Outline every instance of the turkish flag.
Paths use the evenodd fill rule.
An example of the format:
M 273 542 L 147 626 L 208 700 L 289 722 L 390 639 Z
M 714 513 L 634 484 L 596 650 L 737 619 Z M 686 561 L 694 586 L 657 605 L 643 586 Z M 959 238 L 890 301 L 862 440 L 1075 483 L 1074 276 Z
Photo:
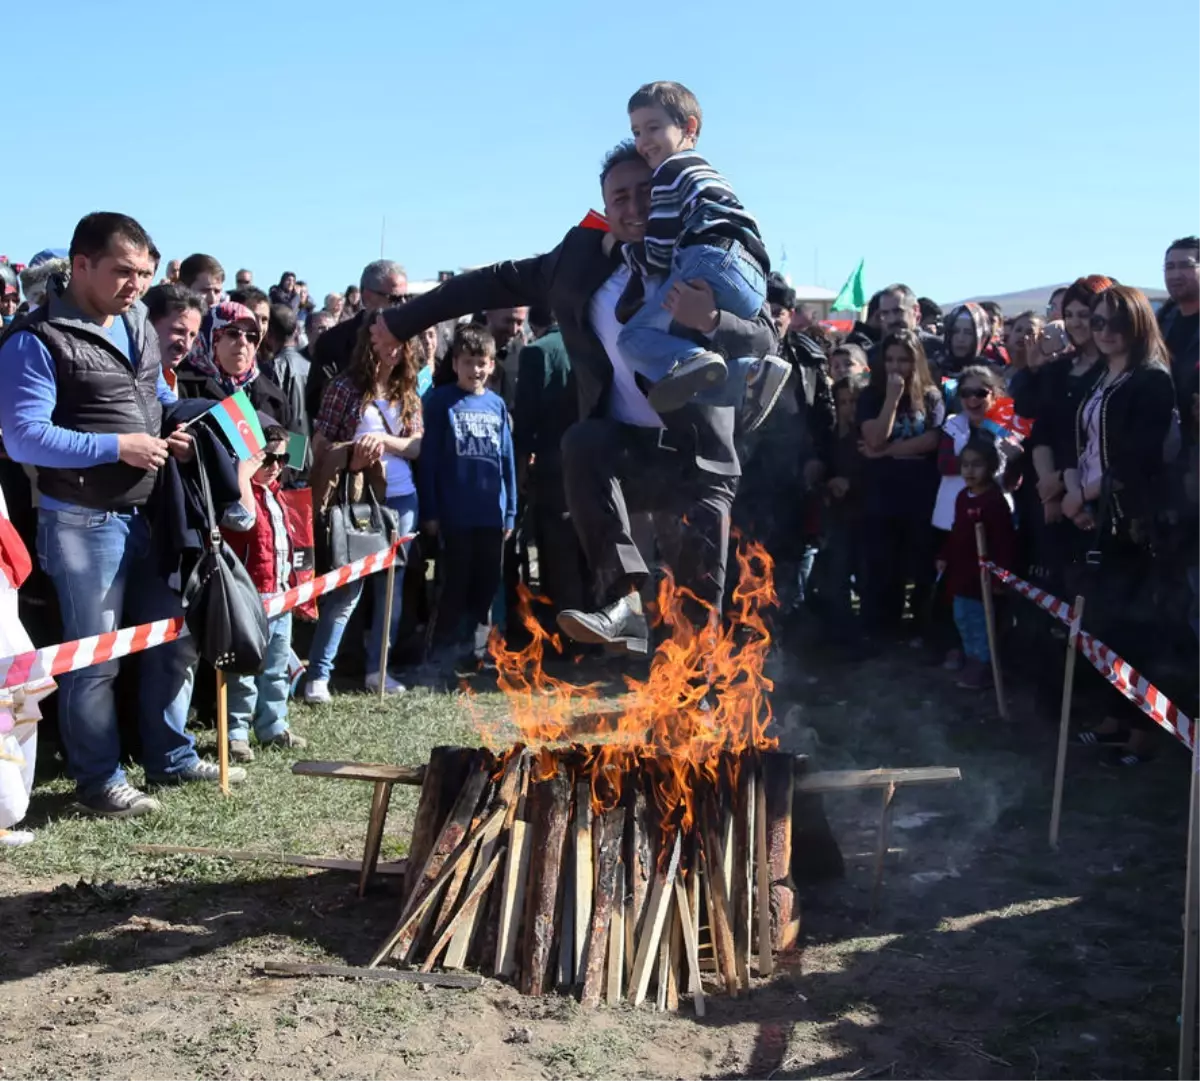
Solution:
M 580 227 L 598 230 L 604 232 L 609 232 L 609 226 L 605 217 L 595 210 L 589 210 L 580 223 Z
M 311 488 L 281 489 L 277 496 L 287 517 L 288 531 L 293 547 L 293 585 L 299 585 L 312 579 L 315 575 L 314 540 L 312 497 Z M 302 605 L 297 606 L 294 611 L 303 618 L 315 621 L 318 617 L 317 601 L 313 599 Z

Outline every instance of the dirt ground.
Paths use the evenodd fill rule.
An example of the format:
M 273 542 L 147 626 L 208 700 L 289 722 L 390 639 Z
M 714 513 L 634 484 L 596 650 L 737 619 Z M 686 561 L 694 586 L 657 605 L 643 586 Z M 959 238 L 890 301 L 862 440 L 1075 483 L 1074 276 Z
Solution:
M 33 875 L 0 861 L 0 1077 L 375 1078 L 406 1077 L 1137 1078 L 1175 1075 L 1188 760 L 1165 741 L 1155 761 L 1131 771 L 1105 769 L 1086 748 L 1071 751 L 1061 849 L 1051 853 L 1046 838 L 1055 731 L 1016 690 L 1012 722 L 1001 724 L 988 698 L 955 690 L 946 676 L 900 652 L 852 667 L 776 657 L 778 732 L 785 748 L 810 754 L 815 768 L 958 765 L 964 776 L 959 785 L 905 789 L 897 797 L 882 905 L 873 919 L 868 912 L 879 793 L 826 796 L 826 809 L 847 861 L 846 880 L 805 890 L 803 944 L 774 977 L 742 1001 L 711 995 L 707 1019 L 623 1007 L 586 1013 L 567 996 L 527 999 L 491 979 L 474 992 L 261 976 L 255 966 L 267 958 L 364 964 L 397 918 L 395 887 L 385 881 L 359 902 L 350 875 L 257 869 L 258 877 L 200 874 L 187 858 L 146 860 L 145 872 L 111 885 L 80 883 L 87 860 L 73 874 Z M 388 829 L 401 835 L 408 823 L 394 814 Z

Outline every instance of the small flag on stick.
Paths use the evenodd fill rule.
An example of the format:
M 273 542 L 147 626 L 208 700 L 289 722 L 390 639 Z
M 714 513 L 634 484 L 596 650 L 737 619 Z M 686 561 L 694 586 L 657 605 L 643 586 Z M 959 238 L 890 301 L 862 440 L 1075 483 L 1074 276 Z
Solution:
M 831 311 L 840 311 L 861 310 L 867 302 L 863 280 L 863 272 L 865 259 L 860 259 L 859 264 L 845 282 L 831 306 Z
M 609 226 L 606 218 L 601 214 L 594 210 L 589 210 L 580 223 L 581 227 L 607 232 L 609 231 Z
M 204 415 L 214 418 L 231 449 L 239 460 L 248 460 L 261 452 L 265 445 L 265 437 L 255 411 L 244 390 L 239 389 L 236 393 L 225 399 Z

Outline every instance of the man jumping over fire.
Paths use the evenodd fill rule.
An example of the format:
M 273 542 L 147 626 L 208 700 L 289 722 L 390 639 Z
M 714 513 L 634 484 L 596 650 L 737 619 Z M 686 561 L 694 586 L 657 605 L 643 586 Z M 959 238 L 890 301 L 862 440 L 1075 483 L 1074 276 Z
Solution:
M 558 615 L 559 626 L 574 640 L 612 645 L 640 655 L 648 651 L 648 630 L 638 591 L 649 572 L 630 533 L 630 512 L 650 511 L 679 525 L 659 537 L 659 548 L 678 583 L 702 602 L 693 619 L 699 624 L 720 608 L 724 588 L 731 507 L 741 470 L 734 445 L 735 407 L 691 403 L 660 416 L 650 405 L 617 343 L 621 324 L 615 312 L 631 275 L 621 256 L 621 244 L 644 240 L 650 212 L 650 168 L 631 143 L 622 143 L 606 157 L 600 177 L 608 230 L 573 227 L 556 248 L 542 256 L 499 263 L 460 275 L 404 305 L 386 310 L 371 328 L 376 348 L 392 347 L 435 324 L 482 310 L 530 305 L 550 306 L 557 318 L 572 365 L 579 396 L 579 418 L 562 441 L 564 486 L 568 509 L 595 580 L 599 607 L 594 611 L 565 610 Z M 775 351 L 774 329 L 765 314 L 749 321 L 717 310 L 707 286 L 681 283 L 666 302 L 678 328 L 728 357 L 763 357 Z

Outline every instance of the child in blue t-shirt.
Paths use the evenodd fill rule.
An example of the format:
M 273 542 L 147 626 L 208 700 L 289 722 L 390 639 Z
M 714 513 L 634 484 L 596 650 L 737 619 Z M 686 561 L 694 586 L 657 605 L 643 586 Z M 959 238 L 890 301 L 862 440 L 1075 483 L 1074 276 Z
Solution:
M 456 647 L 474 633 L 474 647 L 481 652 L 489 628 L 491 604 L 500 583 L 504 543 L 514 530 L 517 500 L 515 466 L 509 417 L 504 401 L 486 387 L 494 368 L 496 348 L 492 335 L 484 327 L 466 326 L 457 329 L 452 348 L 452 363 L 458 382 L 432 389 L 423 400 L 425 431 L 419 463 L 420 504 L 425 532 L 439 537 L 442 589 L 435 636 L 441 647 Z

